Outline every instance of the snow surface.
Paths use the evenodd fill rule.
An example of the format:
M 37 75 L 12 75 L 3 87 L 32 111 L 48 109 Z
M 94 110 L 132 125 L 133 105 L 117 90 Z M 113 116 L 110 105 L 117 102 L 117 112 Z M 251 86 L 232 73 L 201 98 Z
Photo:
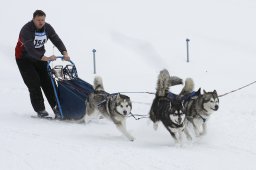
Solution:
M 30 169 L 41 170 L 51 169 L 58 170 L 82 169 L 91 170 L 105 169 L 110 170 L 120 169 L 157 170 L 184 170 L 214 169 L 251 170 L 256 169 L 256 107 L 255 103 L 256 95 L 256 88 L 255 84 L 236 92 L 220 98 L 220 109 L 214 113 L 209 121 L 207 135 L 191 142 L 185 142 L 182 148 L 177 146 L 162 124 L 156 132 L 147 119 L 137 121 L 129 117 L 127 123 L 128 130 L 137 139 L 133 142 L 128 141 L 115 127 L 112 123 L 106 120 L 96 120 L 87 125 L 72 123 L 34 119 L 29 116 L 35 114 L 30 104 L 28 91 L 22 80 L 14 59 L 14 50 L 21 27 L 32 18 L 32 13 L 37 9 L 43 9 L 47 15 L 47 20 L 55 29 L 66 45 L 70 55 L 77 67 L 80 78 L 92 83 L 94 79 L 92 57 L 92 49 L 96 48 L 97 74 L 102 76 L 105 88 L 108 92 L 129 91 L 147 91 L 154 92 L 158 73 L 162 68 L 167 68 L 171 74 L 182 78 L 191 77 L 195 80 L 196 88 L 202 87 L 208 91 L 217 90 L 219 95 L 255 81 L 256 50 L 255 46 L 256 30 L 255 18 L 256 14 L 256 2 L 251 0 L 184 0 L 180 1 L 164 0 L 131 0 L 127 1 L 117 0 L 83 0 L 67 1 L 10 0 L 1 2 L 0 11 L 1 30 L 0 35 L 0 59 L 1 63 L 0 104 L 1 115 L 0 124 L 0 170 Z M 129 95 L 134 102 L 133 113 L 138 114 L 147 114 L 151 103 L 154 96 L 147 94 L 134 94 Z M 186 38 L 190 38 L 190 63 L 186 63 Z M 54 54 L 59 55 L 58 51 L 53 49 L 52 45 L 49 41 L 46 46 L 48 55 Z M 174 92 L 179 92 L 183 86 L 178 86 L 170 89 Z M 47 110 L 50 111 L 48 103 Z

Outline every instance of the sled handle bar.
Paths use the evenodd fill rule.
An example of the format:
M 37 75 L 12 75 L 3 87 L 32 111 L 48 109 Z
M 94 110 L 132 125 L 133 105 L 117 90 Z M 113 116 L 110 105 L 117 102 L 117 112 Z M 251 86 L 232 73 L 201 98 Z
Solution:
M 62 59 L 63 61 L 64 57 L 62 56 L 56 56 L 56 59 Z M 70 62 L 72 65 L 76 65 L 70 60 L 66 62 Z M 48 61 L 48 65 L 52 62 L 54 61 Z

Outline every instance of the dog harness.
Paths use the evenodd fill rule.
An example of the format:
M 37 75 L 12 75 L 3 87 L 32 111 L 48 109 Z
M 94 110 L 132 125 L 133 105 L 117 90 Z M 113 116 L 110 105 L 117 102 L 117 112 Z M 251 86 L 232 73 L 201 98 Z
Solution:
M 176 97 L 179 95 L 169 92 L 167 96 L 167 97 L 173 101 L 174 100 L 181 100 L 184 105 L 186 105 L 184 104 L 191 100 L 193 100 L 193 97 L 199 97 L 197 96 L 201 95 L 194 91 L 190 93 L 186 95 L 185 95 L 179 99 L 179 98 Z M 204 123 L 208 120 L 207 119 L 203 117 L 203 116 L 198 113 L 197 115 L 202 119 Z M 187 117 L 189 117 L 188 115 Z
M 204 124 L 207 120 L 207 119 L 203 117 L 199 114 L 196 114 L 203 120 Z
M 97 104 L 98 107 L 103 104 L 107 102 L 110 98 L 119 94 L 120 93 L 112 93 L 112 94 L 105 92 L 105 94 L 101 94 L 104 98 L 102 101 Z M 95 93 L 96 93 L 96 92 L 95 91 Z
M 178 98 L 177 99 L 178 95 L 170 92 L 168 93 L 167 97 L 173 101 L 176 100 L 180 100 L 184 103 L 183 104 L 191 100 L 193 97 L 198 96 L 197 92 L 194 91 L 190 93 L 181 97 L 182 98 Z
M 114 99 L 112 98 L 116 98 L 117 95 L 121 93 L 114 93 L 110 94 L 106 92 L 103 94 L 101 94 L 104 98 L 102 101 L 97 104 L 97 107 L 99 107 L 103 104 L 106 104 L 106 109 L 108 114 L 110 115 L 110 110 L 111 104 L 110 106 L 111 102 L 110 101 Z M 119 114 L 120 114 L 116 109 L 115 111 Z

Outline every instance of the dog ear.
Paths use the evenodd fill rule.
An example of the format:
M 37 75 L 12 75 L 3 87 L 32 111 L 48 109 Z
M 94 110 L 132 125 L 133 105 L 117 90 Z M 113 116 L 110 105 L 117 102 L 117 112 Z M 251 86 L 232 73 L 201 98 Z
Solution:
M 205 95 L 207 93 L 204 89 L 203 91 Z
M 120 99 L 120 93 L 117 94 L 117 99 Z
M 198 95 L 202 94 L 201 93 L 201 88 L 199 88 L 196 93 Z
M 170 111 L 172 107 L 172 102 L 170 102 L 170 109 L 169 107 Z
M 218 96 L 216 89 L 215 91 L 214 89 L 213 93 Z
M 129 99 L 129 104 L 131 107 L 132 110 L 132 103 Z

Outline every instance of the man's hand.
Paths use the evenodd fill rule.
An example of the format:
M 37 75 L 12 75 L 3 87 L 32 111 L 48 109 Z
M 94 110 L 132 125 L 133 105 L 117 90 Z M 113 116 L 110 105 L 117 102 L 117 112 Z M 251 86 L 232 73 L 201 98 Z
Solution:
M 67 52 L 65 51 L 63 51 L 63 58 L 65 61 L 69 61 L 70 59 L 70 58 Z
M 55 55 L 51 55 L 53 56 L 48 57 L 48 61 L 52 61 L 56 60 L 57 57 Z
M 49 57 L 45 56 L 44 56 L 40 59 L 43 61 L 52 61 L 56 60 L 57 57 L 54 55 L 53 55 Z

